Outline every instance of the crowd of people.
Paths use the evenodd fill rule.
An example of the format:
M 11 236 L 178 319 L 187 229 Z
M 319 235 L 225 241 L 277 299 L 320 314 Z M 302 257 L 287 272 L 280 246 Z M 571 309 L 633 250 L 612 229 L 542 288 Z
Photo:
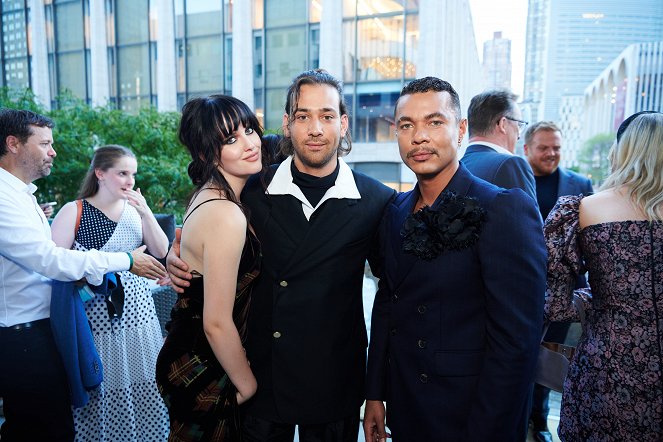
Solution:
M 663 197 L 663 113 L 641 112 L 623 121 L 610 154 L 611 172 L 596 194 L 589 179 L 560 166 L 563 131 L 552 121 L 523 122 L 514 94 L 498 89 L 474 96 L 463 119 L 459 97 L 451 84 L 436 77 L 419 78 L 405 85 L 395 105 L 393 118 L 400 157 L 418 180 L 411 191 L 400 193 L 351 169 L 342 157 L 352 149 L 341 81 L 320 68 L 299 74 L 288 87 L 281 136 L 264 136 L 255 113 L 242 101 L 224 94 L 192 99 L 183 108 L 178 137 L 191 156 L 188 172 L 195 189 L 187 205 L 182 228 L 167 257 L 168 272 L 155 258 L 165 257 L 168 243 L 139 188 L 134 190 L 137 160 L 129 148 L 110 144 L 96 149 L 77 200 L 63 205 L 50 226 L 34 195 L 36 179 L 49 175 L 54 159 L 52 120 L 29 111 L 2 109 L 0 118 L 0 230 L 0 265 L 0 389 L 5 415 L 1 441 L 292 441 L 297 429 L 300 441 L 355 442 L 361 428 L 360 409 L 365 400 L 363 431 L 366 441 L 525 441 L 530 428 L 537 441 L 553 440 L 547 426 L 548 390 L 532 383 L 545 322 L 548 340 L 563 342 L 570 322 L 579 320 L 573 297 L 580 297 L 587 320 L 564 386 L 558 435 L 562 441 L 655 441 L 663 439 Z M 72 304 L 88 321 L 74 333 L 90 337 L 97 360 L 60 342 L 58 329 L 74 326 L 54 314 L 57 281 L 82 281 L 72 284 Z M 171 286 L 178 294 L 163 341 L 146 277 Z M 68 352 L 79 352 L 81 373 L 103 371 L 103 380 L 81 401 L 73 398 Z M 361 303 L 365 262 L 379 279 L 368 340 Z M 515 144 L 523 135 L 525 157 L 514 155 Z M 457 154 L 467 132 L 470 142 L 462 158 Z

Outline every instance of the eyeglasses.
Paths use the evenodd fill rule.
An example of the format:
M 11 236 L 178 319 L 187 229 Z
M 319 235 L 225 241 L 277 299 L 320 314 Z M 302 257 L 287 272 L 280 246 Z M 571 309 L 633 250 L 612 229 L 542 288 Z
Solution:
M 522 131 L 529 123 L 526 121 L 521 120 L 507 116 L 504 116 L 504 118 L 508 119 L 508 120 L 516 122 L 518 126 L 519 131 L 522 132 Z

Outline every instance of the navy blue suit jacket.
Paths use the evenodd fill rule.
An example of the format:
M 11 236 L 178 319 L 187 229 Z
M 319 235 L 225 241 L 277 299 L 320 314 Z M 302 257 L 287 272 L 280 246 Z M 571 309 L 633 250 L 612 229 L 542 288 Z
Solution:
M 536 201 L 536 186 L 532 170 L 528 162 L 523 158 L 519 156 L 506 154 L 497 152 L 489 146 L 479 144 L 475 144 L 468 147 L 461 161 L 473 175 L 504 189 L 520 188 Z
M 593 187 L 590 179 L 572 171 L 559 167 L 558 169 L 560 173 L 559 178 L 557 198 L 568 195 L 581 195 L 588 196 L 593 194 Z
M 462 441 L 525 441 L 530 389 L 541 336 L 546 275 L 546 255 L 540 215 L 529 197 L 520 189 L 504 190 L 475 177 L 461 164 L 446 189 L 455 191 L 457 195 L 475 198 L 487 212 L 478 241 L 473 246 L 457 251 L 446 251 L 428 262 L 403 251 L 400 232 L 406 218 L 411 214 L 419 195 L 417 188 L 401 195 L 387 207 L 381 229 L 384 272 L 373 308 L 367 378 L 367 399 L 387 401 L 387 421 L 395 442 L 427 440 Z

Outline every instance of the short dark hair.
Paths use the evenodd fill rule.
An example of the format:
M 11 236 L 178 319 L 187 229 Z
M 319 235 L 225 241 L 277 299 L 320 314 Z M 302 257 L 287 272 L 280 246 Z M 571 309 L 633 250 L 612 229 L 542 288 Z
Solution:
M 288 125 L 294 120 L 294 114 L 297 108 L 300 91 L 303 85 L 327 85 L 333 87 L 339 93 L 339 110 L 341 115 L 348 115 L 347 108 L 344 99 L 342 82 L 323 69 L 312 69 L 304 72 L 295 77 L 288 88 L 285 106 L 285 112 L 288 116 Z M 289 156 L 293 154 L 294 148 L 290 137 L 283 137 L 279 146 L 281 155 Z M 351 141 L 350 130 L 346 130 L 346 134 L 343 138 L 347 146 L 343 146 L 342 142 L 338 149 L 339 156 L 350 153 L 352 145 Z
M 477 135 L 482 136 L 489 135 L 500 120 L 505 116 L 514 110 L 514 106 L 518 96 L 510 91 L 497 89 L 485 91 L 473 97 L 468 108 L 469 136 Z
M 562 133 L 561 129 L 552 121 L 539 121 L 529 126 L 526 131 L 524 135 L 524 144 L 530 144 L 536 132 L 541 131 L 549 131 Z
M 250 108 L 242 101 L 234 97 L 223 95 L 211 95 L 207 97 L 193 98 L 184 105 L 178 133 L 179 140 L 188 149 L 192 160 L 188 167 L 188 174 L 197 190 L 203 187 L 207 182 L 212 181 L 213 185 L 224 192 L 227 199 L 239 205 L 239 195 L 235 195 L 229 183 L 218 169 L 219 164 L 223 167 L 221 160 L 221 152 L 224 142 L 240 125 L 252 129 L 262 138 L 262 129 L 256 116 Z M 268 164 L 265 149 L 261 149 L 263 170 Z
M 461 117 L 461 108 L 459 96 L 450 83 L 436 77 L 429 76 L 417 79 L 416 79 L 405 85 L 401 91 L 399 98 L 403 96 L 418 93 L 423 93 L 431 91 L 436 92 L 446 92 L 450 95 L 451 101 L 457 121 L 460 121 Z M 397 101 L 395 108 L 395 110 L 398 104 Z
M 4 108 L 0 110 L 0 157 L 4 156 L 7 152 L 6 140 L 8 136 L 14 136 L 18 138 L 21 143 L 25 143 L 29 137 L 33 134 L 31 126 L 46 127 L 53 129 L 55 123 L 49 118 L 28 110 L 23 110 Z

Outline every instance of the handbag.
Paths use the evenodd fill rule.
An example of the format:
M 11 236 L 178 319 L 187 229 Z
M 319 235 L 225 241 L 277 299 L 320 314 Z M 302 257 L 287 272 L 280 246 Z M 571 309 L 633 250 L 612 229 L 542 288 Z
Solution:
M 544 328 L 538 355 L 536 368 L 534 382 L 557 392 L 562 392 L 564 381 L 567 375 L 570 361 L 572 360 L 575 353 L 575 347 L 565 345 L 559 343 L 547 342 L 543 340 L 546 334 L 549 325 L 547 322 Z M 585 314 L 582 299 L 574 293 L 573 304 L 581 320 L 581 324 L 584 334 Z

